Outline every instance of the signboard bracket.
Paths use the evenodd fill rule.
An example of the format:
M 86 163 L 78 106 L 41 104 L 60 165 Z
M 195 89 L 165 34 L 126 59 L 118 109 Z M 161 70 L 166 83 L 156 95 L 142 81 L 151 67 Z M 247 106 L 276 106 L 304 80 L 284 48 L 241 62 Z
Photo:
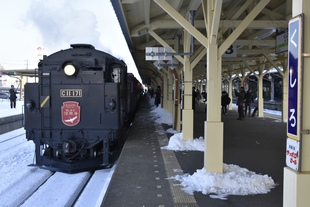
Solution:
M 300 133 L 303 134 L 310 134 L 310 130 L 308 129 L 306 130 L 301 130 Z

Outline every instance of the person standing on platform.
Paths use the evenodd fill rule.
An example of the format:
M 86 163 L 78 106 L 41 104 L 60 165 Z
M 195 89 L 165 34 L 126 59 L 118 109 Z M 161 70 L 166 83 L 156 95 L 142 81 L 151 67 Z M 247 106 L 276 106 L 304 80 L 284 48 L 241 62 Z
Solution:
M 17 93 L 14 87 L 14 85 L 11 85 L 11 89 L 9 90 L 10 98 L 10 107 L 12 108 L 16 108 L 16 103 L 17 95 L 16 95 Z
M 160 86 L 157 86 L 157 88 L 154 93 L 155 95 L 155 104 L 157 108 L 158 106 L 161 102 L 161 90 Z
M 196 102 L 199 106 L 200 102 L 200 101 L 201 97 L 202 97 L 200 92 L 198 88 L 196 91 Z
M 250 116 L 254 117 L 257 112 L 258 114 L 258 106 L 256 106 L 253 111 L 252 115 Z
M 150 87 L 149 92 L 151 99 L 153 98 L 154 92 L 153 88 L 151 88 Z
M 240 91 L 238 92 L 235 88 L 234 92 L 235 90 L 235 94 L 237 97 L 238 112 L 239 116 L 237 120 L 244 120 L 245 116 L 244 118 L 244 104 L 245 92 L 244 87 L 240 87 Z
M 251 111 L 252 103 L 254 103 L 254 101 L 253 94 L 251 89 L 250 89 L 246 92 L 245 97 L 245 116 L 247 116 L 247 110 L 248 112 L 248 116 L 251 116 Z
M 195 110 L 196 99 L 197 97 L 197 93 L 195 89 L 195 85 L 192 89 L 192 109 Z
M 226 115 L 227 113 L 227 106 L 230 102 L 231 101 L 230 97 L 229 97 L 227 92 L 225 91 L 222 92 L 221 102 L 222 110 L 222 114 Z
M 254 101 L 254 107 L 255 105 L 253 112 L 252 111 L 252 116 L 253 118 L 256 114 L 256 112 L 258 116 L 258 96 Z

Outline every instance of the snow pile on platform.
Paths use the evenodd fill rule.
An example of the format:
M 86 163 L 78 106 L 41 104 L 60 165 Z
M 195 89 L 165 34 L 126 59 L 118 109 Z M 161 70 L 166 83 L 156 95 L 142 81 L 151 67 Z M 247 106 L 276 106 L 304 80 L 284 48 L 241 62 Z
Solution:
M 203 151 L 205 150 L 205 146 L 203 137 L 199 137 L 198 139 L 188 140 L 182 140 L 182 133 L 178 133 L 176 134 L 175 134 L 171 137 L 170 137 L 168 145 L 164 147 L 161 147 L 161 149 L 173 150 L 178 151 Z
M 248 170 L 245 168 L 241 168 L 236 165 L 230 165 L 224 164 L 223 168 L 224 170 L 223 174 L 215 173 L 207 173 L 204 168 L 196 171 L 193 175 L 186 174 L 182 175 L 178 175 L 169 179 L 178 180 L 183 188 L 182 189 L 189 194 L 193 195 L 194 191 L 200 192 L 204 194 L 217 194 L 209 196 L 212 198 L 226 199 L 227 195 L 242 195 L 265 194 L 269 192 L 273 188 L 276 186 L 272 178 L 267 175 L 260 175 Z
M 223 170 L 223 174 L 217 173 L 207 173 L 205 169 L 199 169 L 192 175 L 189 174 L 179 175 L 169 178 L 179 181 L 181 186 L 183 187 L 183 190 L 189 194 L 193 195 L 194 191 L 203 193 L 204 194 L 216 194 L 214 195 L 210 195 L 211 198 L 216 198 L 226 200 L 228 195 L 242 195 L 265 194 L 269 192 L 273 188 L 276 186 L 272 178 L 267 175 L 263 175 L 257 174 L 245 168 L 241 168 L 235 164 L 228 165 L 224 163 Z M 199 139 L 189 140 L 182 140 L 182 133 L 177 133 L 172 136 L 169 141 L 168 145 L 161 148 L 162 149 L 178 151 L 187 151 L 191 150 L 198 151 L 204 151 L 205 147 L 204 140 L 201 136 Z
M 179 181 L 183 190 L 189 194 L 193 195 L 194 192 L 200 192 L 204 194 L 210 194 L 210 197 L 219 199 L 226 200 L 228 195 L 243 195 L 266 194 L 273 188 L 276 186 L 272 178 L 267 175 L 256 174 L 256 173 L 232 164 L 229 165 L 224 163 L 223 166 L 223 174 L 217 173 L 207 173 L 205 169 L 197 169 L 193 175 L 187 174 L 179 175 L 169 178 Z M 165 150 L 184 151 L 205 151 L 205 145 L 203 137 L 199 137 L 198 139 L 188 140 L 183 140 L 182 133 L 175 132 L 172 128 L 165 131 L 174 134 L 174 135 L 170 137 L 168 145 L 160 148 Z M 155 107 L 152 111 L 156 117 L 161 117 L 156 120 L 157 123 L 170 123 L 172 118 L 167 111 L 160 107 Z M 173 169 L 176 171 L 181 169 Z
M 154 121 L 157 123 L 162 123 L 170 125 L 172 125 L 172 116 L 169 112 L 162 108 L 161 109 L 161 105 L 157 106 L 159 107 L 153 107 L 151 113 L 153 113 L 156 118 L 158 118 Z

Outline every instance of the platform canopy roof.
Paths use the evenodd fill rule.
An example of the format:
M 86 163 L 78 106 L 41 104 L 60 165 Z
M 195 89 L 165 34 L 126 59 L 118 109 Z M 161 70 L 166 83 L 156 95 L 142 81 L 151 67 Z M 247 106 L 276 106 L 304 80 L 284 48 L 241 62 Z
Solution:
M 232 47 L 236 48 L 236 53 L 229 57 L 222 56 L 222 64 L 223 78 L 232 76 L 235 74 L 243 74 L 262 70 L 262 68 L 275 68 L 281 73 L 282 68 L 286 67 L 287 52 L 285 52 L 285 43 L 287 36 L 288 23 L 291 18 L 292 4 L 292 0 L 110 0 L 113 6 L 129 48 L 132 54 L 142 79 L 143 80 L 150 79 L 154 80 L 163 72 L 154 65 L 154 61 L 146 60 L 146 48 L 151 47 L 170 47 L 178 54 L 184 54 L 183 47 L 184 37 L 185 33 L 192 25 L 196 28 L 190 32 L 199 38 L 194 38 L 194 52 L 201 51 L 205 48 L 203 41 L 203 37 L 214 36 L 220 47 L 230 37 L 237 36 Z M 206 79 L 206 54 L 194 67 L 193 76 L 194 79 Z M 217 30 L 208 33 L 206 27 L 206 11 L 211 8 L 214 12 L 213 19 L 220 18 L 219 24 L 214 26 Z M 266 4 L 246 27 L 242 29 L 248 20 L 249 16 L 253 14 L 263 2 Z M 194 21 L 190 21 L 191 11 L 195 11 L 193 17 Z M 281 43 L 276 51 L 276 47 L 279 43 Z M 173 56 L 177 59 L 177 55 Z
M 11 69 L 9 70 L 2 70 L 0 71 L 0 75 L 17 76 L 23 76 L 32 77 L 36 77 L 38 76 L 38 72 L 37 69 Z

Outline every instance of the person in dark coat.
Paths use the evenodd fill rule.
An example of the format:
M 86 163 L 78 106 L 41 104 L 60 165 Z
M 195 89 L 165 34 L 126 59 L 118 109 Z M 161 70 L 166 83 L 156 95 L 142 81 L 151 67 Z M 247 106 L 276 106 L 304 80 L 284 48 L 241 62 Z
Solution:
M 254 117 L 256 114 L 256 112 L 258 117 L 258 96 L 254 101 L 254 109 L 252 113 L 252 117 Z
M 225 91 L 223 91 L 222 94 L 221 98 L 222 114 L 225 114 L 223 115 L 227 114 L 227 106 L 230 102 L 230 99 L 227 92 Z
M 235 94 L 237 97 L 238 112 L 239 116 L 237 120 L 244 120 L 245 116 L 244 118 L 244 104 L 245 92 L 244 87 L 240 87 L 240 91 L 238 92 L 235 88 Z
M 157 108 L 158 106 L 161 102 L 161 90 L 160 86 L 157 86 L 157 88 L 154 93 L 155 95 L 155 104 Z
M 248 116 L 251 116 L 251 113 L 252 103 L 254 103 L 254 99 L 253 94 L 251 89 L 250 89 L 246 92 L 245 97 L 245 116 L 247 116 L 247 110 L 248 112 Z
M 253 111 L 252 115 L 250 116 L 254 117 L 257 112 L 258 114 L 258 106 L 256 106 Z
M 196 92 L 195 87 L 193 87 L 192 90 L 192 109 L 195 110 L 196 98 L 198 97 L 197 90 Z
M 153 88 L 151 88 L 150 87 L 149 92 L 151 99 L 153 98 L 154 92 Z
M 10 107 L 12 108 L 16 108 L 16 101 L 17 97 L 16 95 L 17 93 L 15 89 L 14 90 L 14 85 L 11 85 L 11 89 L 9 90 L 10 98 Z

